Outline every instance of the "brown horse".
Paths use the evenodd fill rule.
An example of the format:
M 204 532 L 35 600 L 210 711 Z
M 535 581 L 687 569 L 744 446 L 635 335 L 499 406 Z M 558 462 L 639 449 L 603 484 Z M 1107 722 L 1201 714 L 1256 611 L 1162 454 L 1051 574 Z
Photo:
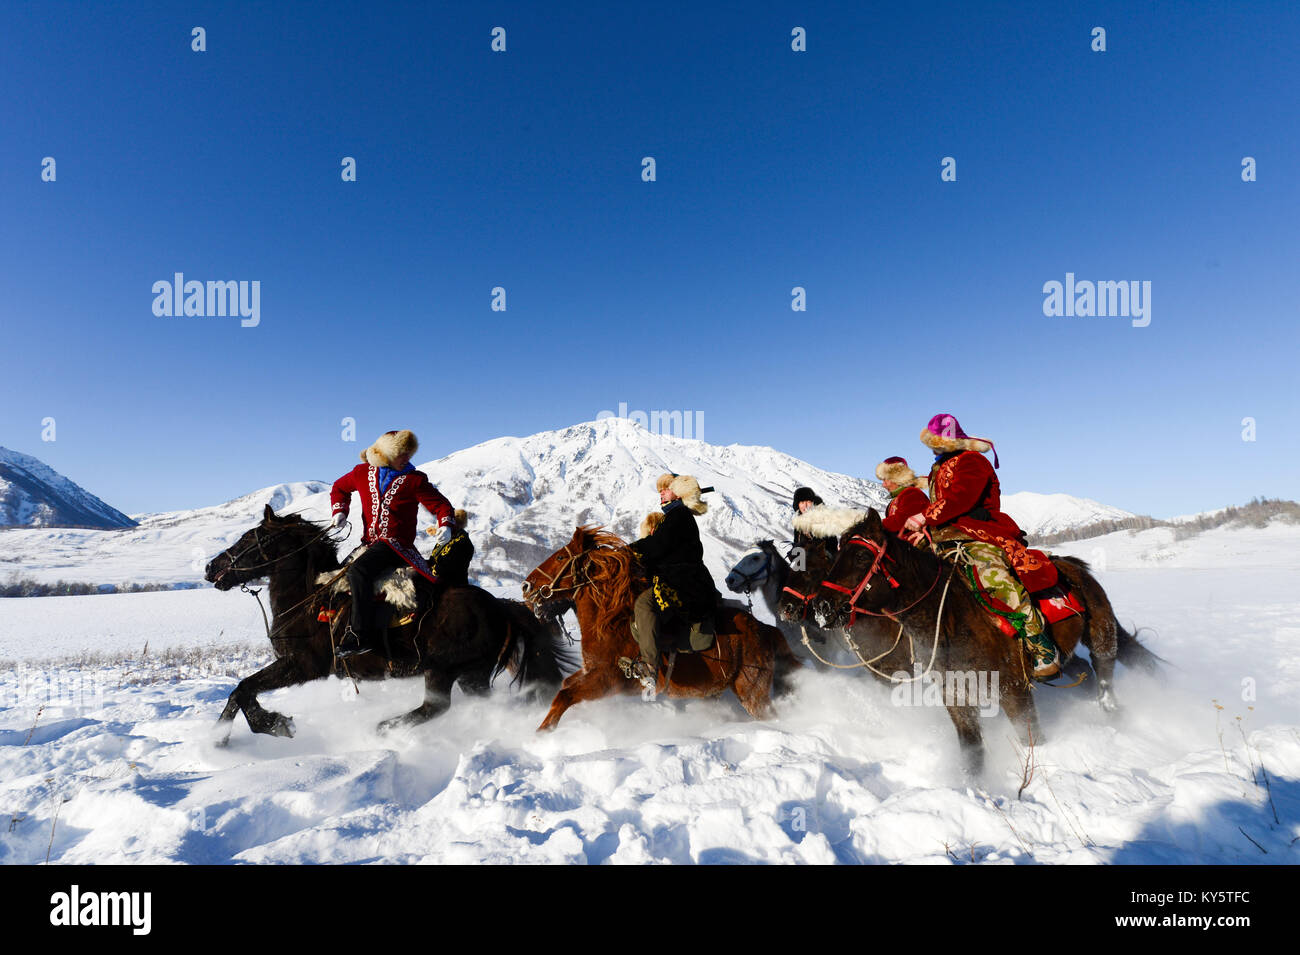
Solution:
M 571 705 L 617 692 L 641 693 L 639 682 L 625 678 L 617 664 L 619 657 L 639 658 L 639 650 L 630 630 L 634 599 L 648 586 L 633 555 L 621 538 L 596 526 L 578 526 L 571 541 L 532 571 L 523 583 L 524 601 L 544 620 L 573 607 L 581 627 L 583 668 L 565 679 L 539 729 L 552 729 Z M 769 715 L 772 695 L 786 692 L 785 675 L 800 666 L 779 630 L 757 620 L 740 606 L 724 604 L 715 612 L 716 643 L 699 653 L 682 653 L 676 658 L 664 691 L 671 697 L 715 697 L 730 688 L 750 715 L 759 720 Z
M 870 509 L 866 518 L 843 534 L 839 555 L 812 603 L 815 617 L 822 626 L 849 626 L 865 658 L 878 658 L 877 668 L 889 678 L 900 670 L 915 679 L 918 665 L 946 688 L 966 687 L 983 677 L 986 685 L 996 687 L 997 702 L 1027 745 L 1042 741 L 1028 673 L 1030 665 L 1019 642 L 1006 636 L 964 580 L 962 567 L 905 542 L 884 530 L 878 513 Z M 1097 677 L 1098 702 L 1107 713 L 1117 711 L 1112 684 L 1115 660 L 1155 672 L 1159 659 L 1118 623 L 1104 590 L 1081 559 L 1066 557 L 1053 560 L 1086 611 L 1053 625 L 1050 632 L 1064 656 L 1081 643 L 1089 649 Z M 983 752 L 978 705 L 945 693 L 943 701 L 958 733 L 967 771 L 978 772 L 982 767 Z M 882 617 L 894 626 L 881 626 Z

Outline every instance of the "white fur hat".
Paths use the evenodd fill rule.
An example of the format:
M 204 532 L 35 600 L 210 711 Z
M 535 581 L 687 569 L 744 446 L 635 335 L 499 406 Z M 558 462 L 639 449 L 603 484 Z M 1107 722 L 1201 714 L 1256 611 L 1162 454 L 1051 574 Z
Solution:
M 819 505 L 810 508 L 794 518 L 794 528 L 798 531 L 817 538 L 838 537 L 867 517 L 868 511 L 845 508 L 833 508 L 826 505 Z

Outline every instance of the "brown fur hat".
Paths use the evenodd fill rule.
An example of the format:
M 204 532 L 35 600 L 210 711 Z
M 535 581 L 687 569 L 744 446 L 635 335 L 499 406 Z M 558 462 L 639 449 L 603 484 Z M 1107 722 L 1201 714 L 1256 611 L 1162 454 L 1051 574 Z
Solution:
M 467 525 L 468 517 L 467 510 L 460 508 L 456 508 L 453 513 L 453 520 L 457 527 L 464 529 Z
M 961 450 L 972 450 L 984 453 L 991 450 L 992 446 L 989 442 L 979 438 L 967 437 L 948 437 L 933 433 L 927 428 L 920 433 L 920 439 L 923 444 L 938 453 L 945 453 Z
M 390 467 L 393 459 L 406 455 L 414 455 L 419 446 L 416 436 L 408 429 L 398 431 L 389 431 L 382 435 L 369 447 L 360 453 L 360 459 L 364 462 L 377 467 Z
M 886 459 L 878 465 L 875 472 L 878 480 L 883 481 L 889 480 L 902 487 L 915 486 L 924 491 L 928 489 L 929 481 L 928 477 L 917 477 L 904 458 L 895 456 Z
M 656 482 L 656 491 L 662 492 L 666 488 L 670 487 L 676 475 L 668 472 L 664 472 L 657 477 Z
M 681 499 L 687 508 L 697 515 L 702 515 L 707 512 L 708 506 L 701 498 L 701 488 L 695 477 L 688 475 L 679 475 L 672 478 L 669 488 L 677 497 Z
M 662 511 L 655 511 L 647 514 L 639 526 L 638 535 L 639 538 L 645 538 L 651 536 L 658 527 L 664 521 L 664 515 Z

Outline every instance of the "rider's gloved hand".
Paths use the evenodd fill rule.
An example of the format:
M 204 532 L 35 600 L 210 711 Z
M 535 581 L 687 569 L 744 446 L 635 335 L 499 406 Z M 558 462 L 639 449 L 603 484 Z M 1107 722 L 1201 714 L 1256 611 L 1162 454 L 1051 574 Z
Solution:
M 338 528 L 347 523 L 347 514 L 340 511 L 334 515 L 331 524 L 332 528 Z
M 453 535 L 451 526 L 447 524 L 442 524 L 434 535 L 433 544 L 434 548 L 438 548 L 450 541 Z

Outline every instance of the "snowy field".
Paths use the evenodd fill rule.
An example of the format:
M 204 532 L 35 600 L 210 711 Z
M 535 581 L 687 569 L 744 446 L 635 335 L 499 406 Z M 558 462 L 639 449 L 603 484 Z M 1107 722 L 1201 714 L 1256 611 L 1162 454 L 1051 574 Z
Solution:
M 1180 542 L 1166 529 L 1118 534 L 1057 548 L 1093 560 L 1123 621 L 1144 627 L 1143 640 L 1172 663 L 1162 681 L 1119 668 L 1116 687 L 1125 712 L 1115 723 L 1102 716 L 1087 689 L 1040 689 L 1037 698 L 1047 740 L 1034 749 L 1032 775 L 1022 790 L 1026 757 L 1000 714 L 983 720 L 989 766 L 979 780 L 962 777 L 952 725 L 940 708 L 895 705 L 888 687 L 851 673 L 803 673 L 774 721 L 751 722 L 732 698 L 667 707 L 614 698 L 578 706 L 547 736 L 533 732 L 546 707 L 500 686 L 487 700 L 456 696 L 446 716 L 420 727 L 380 736 L 374 725 L 419 704 L 422 684 L 411 679 L 359 686 L 333 679 L 265 695 L 262 703 L 292 715 L 299 734 L 292 740 L 254 736 L 240 717 L 227 747 L 213 745 L 213 724 L 236 680 L 269 660 L 256 605 L 245 595 L 204 590 L 105 596 L 0 600 L 0 814 L 0 861 L 12 863 L 301 862 L 602 862 L 1209 863 L 1292 863 L 1300 859 L 1300 599 L 1295 589 L 1300 528 L 1277 523 L 1261 529 L 1220 529 Z

